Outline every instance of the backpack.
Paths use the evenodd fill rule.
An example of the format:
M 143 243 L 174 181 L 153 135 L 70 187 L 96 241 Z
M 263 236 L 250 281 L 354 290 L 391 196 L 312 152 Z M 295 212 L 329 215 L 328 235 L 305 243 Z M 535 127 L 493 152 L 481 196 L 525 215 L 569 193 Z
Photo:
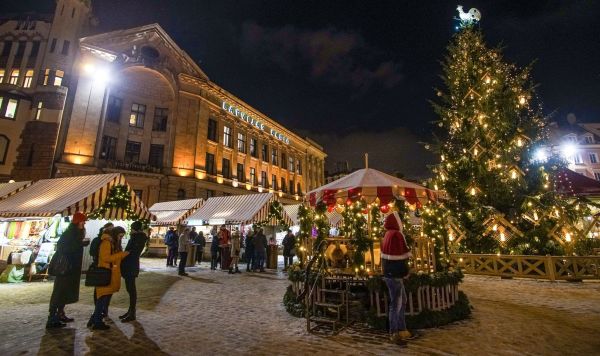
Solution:
M 97 263 L 100 245 L 101 243 L 101 238 L 99 237 L 95 237 L 90 244 L 89 252 L 90 256 L 92 256 L 94 263 Z

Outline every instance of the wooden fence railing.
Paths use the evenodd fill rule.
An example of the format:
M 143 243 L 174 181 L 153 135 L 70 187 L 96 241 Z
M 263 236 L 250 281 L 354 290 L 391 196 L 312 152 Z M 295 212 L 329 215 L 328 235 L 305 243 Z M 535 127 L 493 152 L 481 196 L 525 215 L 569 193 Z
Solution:
M 547 279 L 552 281 L 559 280 L 569 280 L 600 279 L 600 256 L 549 256 L 505 255 L 483 254 L 451 254 L 451 263 L 461 268 L 464 273 L 468 274 L 472 274 L 507 277 L 513 277 Z

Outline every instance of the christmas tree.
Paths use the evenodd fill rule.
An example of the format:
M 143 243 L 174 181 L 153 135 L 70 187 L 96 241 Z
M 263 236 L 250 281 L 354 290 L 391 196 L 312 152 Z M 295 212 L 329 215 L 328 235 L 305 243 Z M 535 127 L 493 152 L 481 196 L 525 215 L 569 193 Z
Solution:
M 434 188 L 445 191 L 446 200 L 424 208 L 424 232 L 431 235 L 441 243 L 453 244 L 459 251 L 477 253 L 550 254 L 562 253 L 579 219 L 589 212 L 584 201 L 560 196 L 554 192 L 554 180 L 565 164 L 558 155 L 535 161 L 534 152 L 545 144 L 548 134 L 547 125 L 530 76 L 531 66 L 520 68 L 504 60 L 500 49 L 487 47 L 481 31 L 472 24 L 467 24 L 454 35 L 447 49 L 447 55 L 442 63 L 444 89 L 436 90 L 437 98 L 432 106 L 440 119 L 436 122 L 438 141 L 427 146 L 439 155 L 440 163 L 433 168 L 435 175 Z

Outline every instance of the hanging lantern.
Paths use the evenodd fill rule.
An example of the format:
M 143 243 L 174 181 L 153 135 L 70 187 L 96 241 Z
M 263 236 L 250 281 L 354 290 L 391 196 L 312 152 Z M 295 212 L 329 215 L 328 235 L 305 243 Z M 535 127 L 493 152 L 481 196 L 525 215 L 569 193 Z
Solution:
M 469 151 L 474 158 L 477 158 L 484 150 L 482 146 L 481 146 L 477 143 L 476 143 L 472 146 L 471 147 Z
M 509 168 L 508 173 L 509 177 L 514 180 L 524 176 L 524 172 L 518 167 L 515 165 L 513 165 Z
M 467 188 L 466 191 L 469 195 L 474 196 L 475 196 L 482 192 L 481 191 L 475 184 L 473 181 Z

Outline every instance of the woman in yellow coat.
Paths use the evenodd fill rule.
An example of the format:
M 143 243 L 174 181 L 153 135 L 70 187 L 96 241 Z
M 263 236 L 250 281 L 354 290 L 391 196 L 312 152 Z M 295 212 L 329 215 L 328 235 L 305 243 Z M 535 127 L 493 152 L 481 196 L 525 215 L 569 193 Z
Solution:
M 97 299 L 94 312 L 88 324 L 95 330 L 105 330 L 110 328 L 104 323 L 102 319 L 104 311 L 108 310 L 108 306 L 110 302 L 110 298 L 114 293 L 119 291 L 121 283 L 121 275 L 120 268 L 121 260 L 130 253 L 122 251 L 121 240 L 125 234 L 125 230 L 121 227 L 113 227 L 110 231 L 106 231 L 101 237 L 101 242 L 98 254 L 98 267 L 109 268 L 111 271 L 111 280 L 109 285 L 95 288 Z

